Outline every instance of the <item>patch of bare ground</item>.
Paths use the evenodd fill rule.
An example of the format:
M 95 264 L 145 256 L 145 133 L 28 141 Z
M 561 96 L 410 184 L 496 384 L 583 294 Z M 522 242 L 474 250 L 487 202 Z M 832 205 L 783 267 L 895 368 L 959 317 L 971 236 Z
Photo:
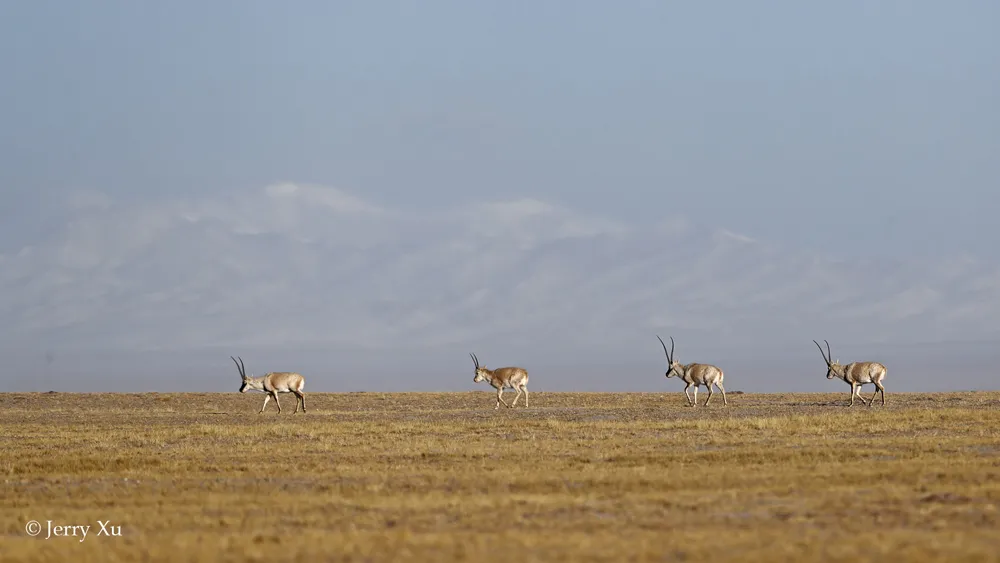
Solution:
M 847 408 L 848 394 L 734 394 L 725 408 L 718 393 L 709 407 L 688 408 L 681 393 L 530 393 L 531 407 L 494 411 L 490 392 L 306 394 L 307 414 L 292 415 L 293 404 L 257 415 L 263 397 L 234 394 L 0 394 L 0 559 L 4 561 L 458 561 L 999 561 L 1000 393 L 887 394 L 888 406 Z M 52 525 L 90 525 L 88 537 L 45 537 Z M 98 536 L 99 520 L 120 528 L 121 536 Z M 32 519 L 43 526 L 33 538 L 24 529 Z

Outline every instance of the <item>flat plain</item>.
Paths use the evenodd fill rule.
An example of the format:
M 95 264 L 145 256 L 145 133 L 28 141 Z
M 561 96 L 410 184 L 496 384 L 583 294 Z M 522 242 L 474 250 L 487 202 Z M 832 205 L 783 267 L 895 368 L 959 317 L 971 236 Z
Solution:
M 492 393 L 306 393 L 307 414 L 292 414 L 294 399 L 282 394 L 282 413 L 257 414 L 263 394 L 142 394 L 0 393 L 0 559 L 5 561 L 622 561 L 1000 561 L 1000 392 L 917 394 L 887 392 L 887 407 L 848 406 L 847 386 L 832 394 L 730 394 L 727 408 L 717 393 L 709 407 L 688 408 L 680 391 L 653 393 L 530 393 L 530 407 L 494 410 Z M 47 537 L 51 525 L 91 525 L 87 537 Z M 120 530 L 120 536 L 98 536 L 99 520 Z M 42 526 L 36 538 L 25 533 L 31 519 Z

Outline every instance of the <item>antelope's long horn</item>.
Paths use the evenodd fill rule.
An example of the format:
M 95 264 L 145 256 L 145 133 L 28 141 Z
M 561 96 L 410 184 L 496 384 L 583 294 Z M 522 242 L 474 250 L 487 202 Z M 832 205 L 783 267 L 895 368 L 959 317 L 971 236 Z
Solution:
M 671 341 L 671 345 L 670 358 L 671 364 L 674 360 L 674 340 L 671 335 L 670 337 Z
M 236 364 L 242 378 L 246 379 L 245 378 L 245 367 L 241 367 L 241 362 L 242 362 L 241 358 L 239 363 L 236 359 L 231 356 L 231 358 Z
M 815 344 L 816 344 L 824 358 L 825 362 L 829 365 L 830 361 L 824 352 L 822 347 L 817 341 L 813 340 Z
M 480 367 L 479 366 L 479 363 L 477 358 L 474 354 L 470 353 L 470 356 L 473 360 L 476 368 Z
M 662 338 L 661 338 L 657 335 L 658 340 L 660 341 L 663 348 L 668 361 L 668 365 L 672 360 L 671 359 L 671 354 L 668 352 L 664 342 L 663 343 Z
M 832 352 L 831 354 L 829 343 L 825 340 L 823 341 L 826 343 L 827 349 L 827 356 L 830 362 L 832 362 Z

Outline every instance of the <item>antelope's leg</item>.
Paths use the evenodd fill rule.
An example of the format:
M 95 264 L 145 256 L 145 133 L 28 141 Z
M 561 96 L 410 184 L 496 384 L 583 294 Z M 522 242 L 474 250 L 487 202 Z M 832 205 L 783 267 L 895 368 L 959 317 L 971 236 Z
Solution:
M 694 407 L 698 406 L 697 403 L 698 385 L 694 385 L 693 388 L 693 398 L 692 405 L 690 405 Z
M 306 412 L 306 408 L 304 404 L 304 395 L 301 391 L 300 393 L 299 391 L 298 396 L 301 401 L 302 405 L 302 412 L 304 413 Z
M 298 412 L 299 406 L 299 402 L 302 401 L 302 407 L 303 413 L 305 413 L 304 398 L 303 394 L 298 391 L 294 391 L 296 398 L 296 406 L 295 410 L 293 414 Z
M 276 404 L 278 411 L 279 415 L 281 411 L 281 410 L 277 392 L 274 392 L 273 395 L 274 400 Z
M 689 389 L 691 386 L 691 384 L 686 384 L 685 388 L 684 389 L 684 393 L 687 399 L 687 401 L 690 407 L 692 405 L 692 401 L 691 397 L 689 393 Z
M 503 388 L 501 387 L 497 389 L 497 404 L 495 408 L 495 410 L 499 409 L 500 404 L 503 403 L 505 407 L 506 406 L 509 407 L 509 405 L 503 400 L 502 396 Z
M 866 401 L 862 395 L 862 385 L 859 384 L 857 388 L 857 398 L 861 400 L 862 404 L 867 405 Z
M 878 395 L 879 391 L 878 386 L 876 383 L 876 388 L 871 398 L 869 399 L 868 404 L 869 407 L 873 406 L 875 398 Z
M 884 387 L 881 383 L 877 383 L 877 390 L 881 393 L 882 405 L 885 406 L 885 398 Z
M 722 393 L 723 398 L 724 402 L 724 405 L 728 406 L 728 402 L 726 398 L 726 393 L 723 385 L 720 381 L 715 385 L 719 388 Z
M 525 407 L 528 407 L 528 391 L 526 386 L 522 386 L 522 389 L 524 393 L 524 397 Z
M 266 394 L 264 402 L 260 411 L 259 410 L 259 414 L 264 412 L 266 406 L 270 400 L 271 399 L 271 395 L 270 394 Z
M 515 397 L 510 406 L 510 408 L 513 408 L 516 404 L 517 401 L 521 394 L 521 392 L 520 388 L 515 388 L 516 393 Z
M 714 393 L 713 389 L 712 384 L 707 385 L 709 392 L 708 397 L 706 400 L 705 406 L 708 406 L 711 399 Z

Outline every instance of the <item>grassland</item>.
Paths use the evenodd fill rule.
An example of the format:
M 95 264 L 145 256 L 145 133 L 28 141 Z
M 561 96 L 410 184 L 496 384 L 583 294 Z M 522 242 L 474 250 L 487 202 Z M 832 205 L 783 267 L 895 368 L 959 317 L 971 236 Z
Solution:
M 258 414 L 261 394 L 0 394 L 0 561 L 455 561 L 1000 561 L 1000 393 L 887 394 L 888 406 L 846 408 L 847 391 L 838 394 L 730 395 L 730 406 L 686 407 L 681 393 L 623 394 L 532 393 L 530 408 L 494 411 L 490 393 L 306 394 L 308 414 L 291 415 L 295 402 L 283 396 L 283 413 Z M 46 537 L 48 519 L 56 524 L 92 526 L 87 537 Z M 121 537 L 97 536 L 98 519 L 121 527 Z M 24 525 L 34 519 L 44 526 L 39 537 L 27 536 Z

